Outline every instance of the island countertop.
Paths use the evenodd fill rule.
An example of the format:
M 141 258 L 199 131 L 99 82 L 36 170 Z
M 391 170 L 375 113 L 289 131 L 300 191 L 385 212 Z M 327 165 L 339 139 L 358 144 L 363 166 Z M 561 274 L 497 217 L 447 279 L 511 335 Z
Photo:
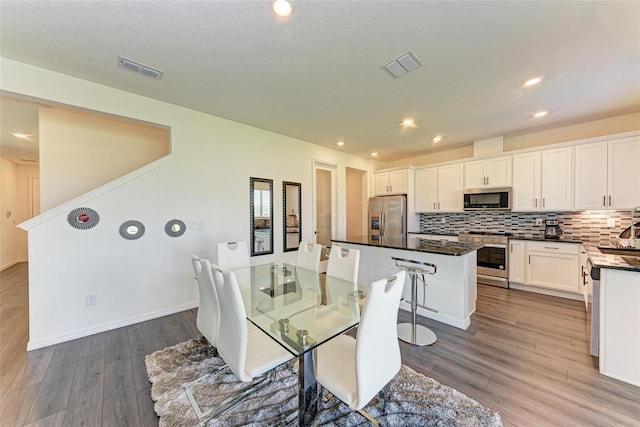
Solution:
M 381 238 L 377 240 L 372 239 L 368 236 L 352 236 L 345 238 L 333 238 L 332 242 L 388 248 L 430 253 L 453 256 L 461 256 L 479 249 L 484 245 L 473 243 L 464 243 L 452 241 L 426 239 L 412 236 L 410 236 L 406 239 L 398 238 L 393 239 L 389 238 Z

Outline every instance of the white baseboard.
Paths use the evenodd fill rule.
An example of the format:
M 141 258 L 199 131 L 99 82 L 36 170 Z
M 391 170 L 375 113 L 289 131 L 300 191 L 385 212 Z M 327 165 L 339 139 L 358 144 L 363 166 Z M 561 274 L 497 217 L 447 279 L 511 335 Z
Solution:
M 30 340 L 27 345 L 27 351 L 29 351 L 48 346 L 57 344 L 75 339 L 84 337 L 130 325 L 176 313 L 194 308 L 198 306 L 198 301 L 193 302 L 153 312 L 148 313 L 123 320 L 104 324 L 94 327 L 75 331 L 68 333 L 37 340 L 38 341 Z
M 470 323 L 470 318 L 465 319 L 463 320 L 457 319 L 437 313 L 432 312 L 421 307 L 417 307 L 416 311 L 418 315 L 434 320 L 465 330 L 469 327 Z M 401 301 L 399 308 L 410 313 L 411 311 L 411 305 L 405 301 Z
M 510 282 L 509 287 L 515 289 L 527 291 L 541 294 L 553 296 L 581 301 L 584 301 L 584 298 L 582 294 L 578 294 L 567 292 L 553 290 L 544 288 L 540 288 L 528 285 L 515 284 Z

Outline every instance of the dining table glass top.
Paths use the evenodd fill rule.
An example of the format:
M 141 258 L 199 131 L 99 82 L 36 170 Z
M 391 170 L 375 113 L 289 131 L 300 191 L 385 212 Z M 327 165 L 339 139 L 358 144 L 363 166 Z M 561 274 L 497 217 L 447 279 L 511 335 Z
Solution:
M 359 288 L 356 284 L 284 263 L 271 263 L 232 270 L 236 276 L 244 303 L 247 319 L 282 345 L 295 356 L 299 356 L 328 340 L 345 332 L 359 323 L 361 306 L 364 300 L 363 288 Z

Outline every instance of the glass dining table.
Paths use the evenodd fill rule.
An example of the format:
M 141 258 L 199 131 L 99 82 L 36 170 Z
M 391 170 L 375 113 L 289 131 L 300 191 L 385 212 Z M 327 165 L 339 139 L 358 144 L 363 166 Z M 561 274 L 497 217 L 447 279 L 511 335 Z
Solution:
M 236 276 L 241 292 L 248 320 L 297 358 L 299 362 L 298 378 L 299 384 L 298 420 L 300 425 L 310 425 L 315 417 L 319 389 L 316 381 L 312 350 L 318 346 L 356 326 L 359 322 L 361 307 L 364 300 L 364 289 L 353 283 L 331 277 L 309 270 L 282 263 L 271 263 L 232 270 Z

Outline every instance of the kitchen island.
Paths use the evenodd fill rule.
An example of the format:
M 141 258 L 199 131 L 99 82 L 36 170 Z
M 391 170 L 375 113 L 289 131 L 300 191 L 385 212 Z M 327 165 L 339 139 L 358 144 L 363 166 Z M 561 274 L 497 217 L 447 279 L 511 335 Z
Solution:
M 599 308 L 592 314 L 598 317 L 598 327 L 592 332 L 598 334 L 599 369 L 602 374 L 640 387 L 640 318 L 640 253 L 620 251 L 614 248 L 591 248 L 587 250 L 593 265 L 591 275 L 594 280 L 594 306 Z
M 399 270 L 392 257 L 431 263 L 438 267 L 435 275 L 424 275 L 426 287 L 418 280 L 418 314 L 462 329 L 467 329 L 470 324 L 470 316 L 475 311 L 477 294 L 476 273 L 476 251 L 483 245 L 442 240 L 435 240 L 412 237 L 405 239 L 395 239 L 381 238 L 375 241 L 367 236 L 331 239 L 341 247 L 351 248 L 360 250 L 360 259 L 358 280 L 359 284 L 367 284 L 384 277 L 389 277 Z M 408 275 L 403 292 L 404 299 L 399 307 L 407 311 L 411 311 L 411 283 Z

